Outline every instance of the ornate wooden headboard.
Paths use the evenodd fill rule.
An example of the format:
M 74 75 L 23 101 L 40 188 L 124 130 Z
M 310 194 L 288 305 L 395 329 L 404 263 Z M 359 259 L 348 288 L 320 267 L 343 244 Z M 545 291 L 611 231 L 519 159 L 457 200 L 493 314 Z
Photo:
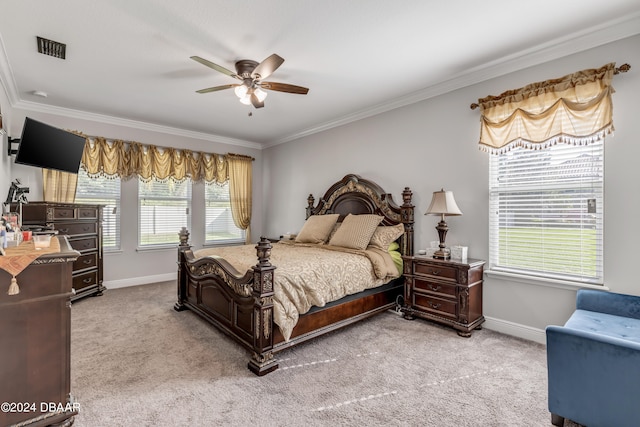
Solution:
M 375 214 L 383 216 L 382 225 L 388 226 L 403 223 L 405 228 L 405 233 L 399 240 L 402 255 L 413 255 L 414 219 L 414 207 L 411 203 L 412 193 L 408 186 L 402 191 L 403 203 L 400 207 L 394 201 L 392 195 L 384 191 L 378 184 L 354 174 L 349 174 L 331 186 L 315 207 L 315 198 L 310 194 L 307 200 L 308 204 L 306 210 L 307 218 L 312 215 L 340 214 L 339 222 L 348 214 Z

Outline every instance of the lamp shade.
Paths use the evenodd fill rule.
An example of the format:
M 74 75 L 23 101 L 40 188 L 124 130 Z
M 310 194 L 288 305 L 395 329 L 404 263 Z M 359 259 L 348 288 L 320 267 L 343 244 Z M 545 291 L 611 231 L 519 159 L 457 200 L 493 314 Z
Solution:
M 433 192 L 433 195 L 430 206 L 428 208 L 425 214 L 453 216 L 454 215 L 463 215 L 456 203 L 452 191 L 447 191 L 443 190 Z

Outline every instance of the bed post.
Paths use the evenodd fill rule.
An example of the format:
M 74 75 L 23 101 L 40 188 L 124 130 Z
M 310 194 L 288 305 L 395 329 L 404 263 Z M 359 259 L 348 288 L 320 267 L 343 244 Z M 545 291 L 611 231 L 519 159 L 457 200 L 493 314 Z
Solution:
M 248 368 L 254 373 L 260 376 L 264 375 L 278 368 L 278 364 L 273 355 L 273 334 L 274 324 L 273 319 L 274 271 L 276 267 L 269 262 L 272 246 L 268 238 L 262 237 L 256 246 L 258 264 L 252 267 L 254 272 L 253 291 L 254 303 L 253 324 L 253 348 L 254 352 L 248 364 Z
M 186 309 L 183 302 L 186 298 L 186 271 L 184 271 L 182 267 L 184 264 L 184 251 L 192 249 L 188 242 L 189 236 L 189 232 L 186 227 L 182 227 L 179 233 L 179 238 L 180 242 L 178 246 L 178 260 L 177 283 L 177 290 L 178 300 L 173 307 L 177 311 L 182 311 Z
M 405 234 L 402 241 L 403 243 L 402 254 L 405 256 L 413 256 L 414 252 L 414 244 L 413 240 L 414 232 L 414 206 L 412 203 L 412 192 L 409 187 L 405 187 L 402 193 L 403 200 L 403 204 L 401 207 L 401 219 L 405 227 Z
M 308 198 L 307 199 L 308 205 L 306 208 L 306 219 L 308 219 L 312 214 L 315 202 L 315 200 L 312 194 L 309 194 Z

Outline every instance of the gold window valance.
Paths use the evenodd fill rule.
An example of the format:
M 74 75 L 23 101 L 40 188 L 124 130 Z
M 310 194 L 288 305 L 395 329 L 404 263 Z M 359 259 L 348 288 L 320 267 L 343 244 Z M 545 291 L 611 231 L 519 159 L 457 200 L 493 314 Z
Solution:
M 498 96 L 489 96 L 478 100 L 482 115 L 479 146 L 483 150 L 495 154 L 503 153 L 517 147 L 539 149 L 559 143 L 584 144 L 602 139 L 614 130 L 612 118 L 612 94 L 614 90 L 610 83 L 615 72 L 615 63 L 610 63 L 598 69 L 583 70 L 560 78 L 531 84 L 519 89 L 507 91 Z
M 178 149 L 146 145 L 136 142 L 125 142 L 120 140 L 108 141 L 102 137 L 86 137 L 85 149 L 82 156 L 81 165 L 87 172 L 89 176 L 118 176 L 125 180 L 134 177 L 138 177 L 146 182 L 153 179 L 162 180 L 171 179 L 177 181 L 181 181 L 188 178 L 195 182 L 204 181 L 208 183 L 225 183 L 229 178 L 228 163 L 225 155 L 190 151 L 186 149 Z

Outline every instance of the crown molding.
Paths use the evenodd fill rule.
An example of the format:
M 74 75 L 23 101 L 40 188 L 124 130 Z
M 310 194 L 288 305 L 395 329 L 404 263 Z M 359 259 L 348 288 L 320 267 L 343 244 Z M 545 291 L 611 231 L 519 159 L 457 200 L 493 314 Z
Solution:
M 451 78 L 410 94 L 340 118 L 299 132 L 268 143 L 262 146 L 267 148 L 292 141 L 314 134 L 412 104 L 497 77 L 593 48 L 632 36 L 640 34 L 640 12 L 620 19 L 609 21 L 528 49 L 501 58 L 464 71 Z
M 422 101 L 459 89 L 510 73 L 639 34 L 640 30 L 640 12 L 623 18 L 607 22 L 504 57 L 464 71 L 450 78 L 418 91 L 324 123 L 264 144 L 212 134 L 193 131 L 105 115 L 25 101 L 21 100 L 7 57 L 3 42 L 0 35 L 0 82 L 12 107 L 73 118 L 81 119 L 186 137 L 260 150 L 299 139 L 314 134 Z
M 128 127 L 136 129 L 151 131 L 178 136 L 204 140 L 218 143 L 255 149 L 263 149 L 262 145 L 255 142 L 232 138 L 206 133 L 193 131 L 150 123 L 83 111 L 21 100 L 12 107 L 26 110 L 91 121 L 107 124 Z

